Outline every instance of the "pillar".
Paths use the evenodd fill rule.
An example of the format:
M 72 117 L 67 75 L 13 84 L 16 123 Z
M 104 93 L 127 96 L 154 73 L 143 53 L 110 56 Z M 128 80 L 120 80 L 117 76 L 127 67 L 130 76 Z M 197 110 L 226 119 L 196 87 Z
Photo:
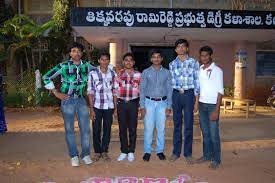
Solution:
M 247 63 L 247 51 L 245 42 L 237 42 L 235 46 L 235 63 L 234 82 L 234 98 L 241 99 L 245 99 L 247 96 L 246 85 L 247 85 L 246 81 Z

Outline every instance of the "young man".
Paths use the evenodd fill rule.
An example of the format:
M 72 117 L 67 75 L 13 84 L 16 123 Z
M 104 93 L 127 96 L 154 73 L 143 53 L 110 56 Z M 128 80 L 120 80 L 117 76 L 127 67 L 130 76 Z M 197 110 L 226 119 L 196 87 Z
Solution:
M 213 62 L 212 57 L 213 52 L 212 48 L 208 46 L 205 46 L 200 49 L 200 59 L 202 64 L 203 64 L 200 68 L 200 73 L 199 77 L 200 85 L 199 108 L 200 124 L 203 136 L 203 157 L 197 160 L 197 163 L 201 163 L 211 161 L 210 168 L 214 169 L 218 168 L 221 162 L 221 148 L 219 132 L 219 119 L 220 107 L 222 99 L 222 95 L 224 94 L 223 81 L 223 71 Z
M 119 86 L 118 93 L 117 116 L 118 114 L 119 131 L 121 146 L 121 153 L 117 159 L 119 161 L 123 161 L 128 155 L 128 161 L 132 162 L 135 158 L 134 159 L 134 155 L 136 144 L 136 138 L 137 134 L 136 133 L 138 118 L 139 97 L 140 89 L 141 73 L 134 70 L 134 63 L 135 65 L 134 57 L 132 53 L 126 53 L 123 57 L 123 68 L 121 72 L 119 72 L 117 80 Z M 129 136 L 129 142 L 127 132 L 128 130 Z
M 106 52 L 102 52 L 98 61 L 100 65 L 95 69 L 89 73 L 88 80 L 88 94 L 90 105 L 90 115 L 93 122 L 93 144 L 95 152 L 94 161 L 98 161 L 102 157 L 104 161 L 109 161 L 111 160 L 108 154 L 109 142 L 110 142 L 111 128 L 113 120 L 113 114 L 116 110 L 117 98 L 117 89 L 116 76 L 115 72 L 108 67 L 110 62 L 110 54 Z M 103 134 L 101 138 L 102 122 L 103 124 Z
M 74 42 L 69 52 L 71 59 L 59 64 L 45 74 L 43 78 L 45 84 L 45 88 L 50 90 L 57 98 L 61 100 L 61 109 L 63 116 L 65 126 L 66 140 L 69 151 L 69 154 L 71 158 L 71 166 L 79 166 L 79 162 L 77 146 L 75 141 L 74 122 L 75 114 L 77 114 L 79 128 L 80 128 L 82 150 L 81 157 L 85 164 L 91 164 L 92 162 L 90 158 L 90 127 L 89 112 L 86 101 L 83 95 L 84 91 L 87 86 L 88 74 L 93 68 L 88 62 L 81 60 L 82 54 L 84 49 L 83 45 Z M 56 89 L 52 80 L 61 74 L 61 80 L 62 84 L 60 89 Z
M 170 161 L 176 161 L 180 156 L 182 148 L 182 117 L 183 119 L 182 111 L 184 111 L 184 156 L 187 164 L 193 164 L 192 155 L 193 131 L 193 125 L 194 117 L 193 112 L 198 110 L 199 79 L 198 77 L 199 71 L 199 63 L 188 55 L 189 49 L 189 44 L 187 40 L 183 39 L 180 39 L 175 42 L 175 50 L 177 54 L 177 58 L 169 64 L 169 68 L 172 75 L 173 95 L 172 99 L 173 107 L 173 114 L 174 128 L 173 143 L 174 147 L 173 152 L 170 158 Z
M 164 154 L 165 138 L 165 127 L 166 115 L 170 114 L 171 110 L 172 98 L 172 90 L 171 75 L 168 69 L 163 68 L 161 64 L 163 60 L 163 57 L 160 51 L 154 49 L 151 53 L 151 58 L 152 66 L 144 70 L 142 73 L 141 85 L 140 100 L 141 113 L 144 118 L 144 152 L 143 161 L 149 161 L 150 159 L 152 149 L 151 144 L 152 146 L 154 128 L 156 128 L 157 133 L 156 142 L 156 148 L 155 150 L 160 160 L 165 160 L 166 158 Z

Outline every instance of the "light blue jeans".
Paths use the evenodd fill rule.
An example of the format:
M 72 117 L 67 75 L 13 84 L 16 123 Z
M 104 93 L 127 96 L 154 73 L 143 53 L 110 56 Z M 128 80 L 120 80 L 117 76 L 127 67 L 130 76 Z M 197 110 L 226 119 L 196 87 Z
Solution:
M 144 153 L 150 153 L 153 151 L 152 146 L 154 131 L 155 127 L 157 132 L 156 137 L 156 150 L 155 148 L 156 153 L 160 153 L 164 152 L 165 140 L 165 126 L 166 116 L 165 111 L 167 107 L 167 100 L 161 101 L 154 101 L 146 98 L 145 101 L 145 106 L 146 112 L 144 120 Z
M 85 156 L 90 155 L 90 124 L 89 113 L 87 105 L 85 98 L 81 97 L 82 98 L 71 98 L 67 100 L 61 101 L 61 109 L 63 116 L 65 127 L 66 141 L 68 148 L 70 157 L 78 156 L 78 152 L 75 138 L 74 123 L 74 118 L 77 113 L 78 124 L 80 129 L 81 143 L 82 148 L 81 159 Z

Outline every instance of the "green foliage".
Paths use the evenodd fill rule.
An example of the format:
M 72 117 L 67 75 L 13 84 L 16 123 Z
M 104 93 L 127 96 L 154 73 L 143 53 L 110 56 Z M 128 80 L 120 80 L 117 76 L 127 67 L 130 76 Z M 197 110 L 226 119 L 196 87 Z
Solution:
M 32 72 L 25 72 L 24 75 L 23 79 L 16 81 L 7 80 L 6 84 L 9 85 L 14 85 L 13 90 L 8 91 L 8 92 L 4 97 L 5 106 L 10 107 L 22 107 L 20 108 L 29 107 L 34 107 L 38 105 L 45 106 L 57 105 L 59 102 L 54 96 L 50 95 L 50 94 L 47 90 L 43 88 L 38 91 L 35 90 L 35 74 Z M 39 104 L 37 104 L 37 100 L 39 100 Z
M 229 97 L 234 97 L 234 87 L 229 86 L 225 86 L 224 89 L 224 96 Z
M 67 0 L 54 0 L 53 7 L 53 13 L 54 11 L 53 19 L 55 23 L 57 30 L 63 30 L 67 29 L 70 25 L 69 24 L 69 20 L 70 6 L 70 2 Z

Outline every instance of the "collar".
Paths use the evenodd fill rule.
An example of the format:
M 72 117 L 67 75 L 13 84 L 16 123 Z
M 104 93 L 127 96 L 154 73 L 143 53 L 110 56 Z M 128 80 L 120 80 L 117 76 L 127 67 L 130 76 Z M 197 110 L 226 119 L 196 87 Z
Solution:
M 213 61 L 208 68 L 204 69 L 203 69 L 204 65 L 201 65 L 200 67 L 202 70 L 210 70 L 208 69 L 212 70 L 213 70 L 213 69 L 216 65 Z
M 150 68 L 155 71 L 159 71 L 158 70 L 156 70 L 153 66 L 152 64 Z M 163 67 L 161 64 L 160 70 L 159 70 L 160 72 L 163 68 Z
M 72 59 L 71 57 L 70 60 L 68 61 L 71 65 L 72 64 L 77 65 L 75 64 L 74 63 Z M 84 64 L 83 63 L 82 59 L 81 58 L 79 66 L 80 65 Z
M 107 74 L 112 71 L 110 69 L 108 66 L 107 73 L 103 73 L 100 68 L 100 66 L 97 66 L 97 68 L 99 72 L 99 73 L 103 74 Z
M 178 55 L 176 58 L 176 62 L 181 63 L 183 63 L 179 57 Z M 185 58 L 184 62 L 189 61 L 191 57 L 189 57 L 189 54 L 186 59 Z

